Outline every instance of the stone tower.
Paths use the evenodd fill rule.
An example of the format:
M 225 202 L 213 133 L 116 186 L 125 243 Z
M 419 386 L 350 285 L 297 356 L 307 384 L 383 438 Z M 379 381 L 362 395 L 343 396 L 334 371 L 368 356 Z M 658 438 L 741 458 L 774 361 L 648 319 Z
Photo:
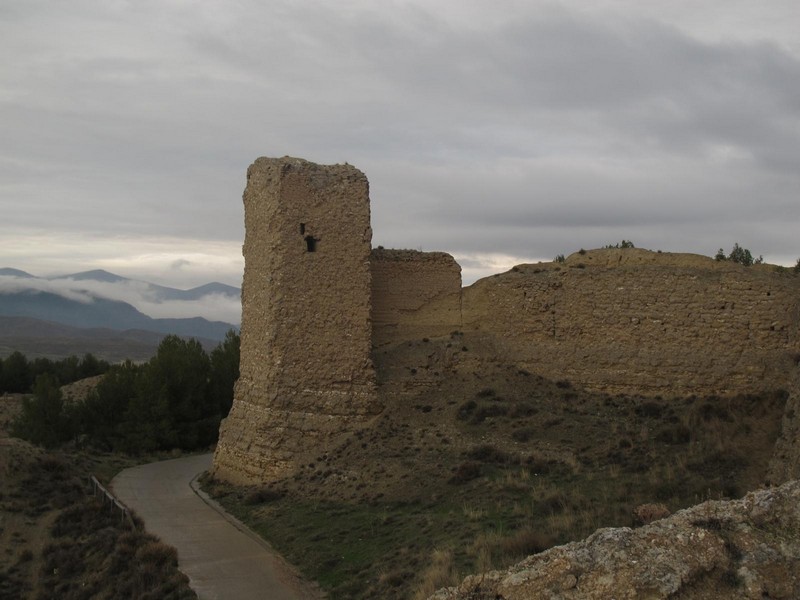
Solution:
M 249 167 L 244 195 L 245 229 L 240 374 L 230 415 L 223 421 L 212 470 L 215 476 L 236 483 L 264 482 L 292 473 L 307 451 L 319 456 L 337 435 L 351 430 L 377 411 L 375 376 L 371 360 L 370 277 L 371 224 L 367 177 L 350 165 L 321 166 L 299 159 L 286 157 L 278 159 L 259 158 Z

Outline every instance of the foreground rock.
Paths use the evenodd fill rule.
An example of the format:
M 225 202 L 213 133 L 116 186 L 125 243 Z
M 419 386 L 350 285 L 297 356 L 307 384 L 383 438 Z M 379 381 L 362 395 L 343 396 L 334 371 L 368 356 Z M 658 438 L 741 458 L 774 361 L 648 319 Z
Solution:
M 800 481 L 792 481 L 781 486 L 750 493 L 740 500 L 706 502 L 639 529 L 619 528 L 600 529 L 584 541 L 567 544 L 527 558 L 508 570 L 467 577 L 459 587 L 440 590 L 430 600 L 612 599 L 658 599 L 662 598 L 701 599 L 800 598 Z

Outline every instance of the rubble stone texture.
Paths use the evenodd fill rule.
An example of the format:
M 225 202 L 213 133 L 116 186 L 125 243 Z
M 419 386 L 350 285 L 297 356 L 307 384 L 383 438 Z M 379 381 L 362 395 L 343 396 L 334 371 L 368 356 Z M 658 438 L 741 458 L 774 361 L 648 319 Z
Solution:
M 800 482 L 794 481 L 779 487 L 752 492 L 739 500 L 706 502 L 639 529 L 617 528 L 600 529 L 585 540 L 557 547 L 529 557 L 507 570 L 469 576 L 457 587 L 438 591 L 430 600 L 592 600 L 687 599 L 700 600 L 723 599 L 800 598 Z
M 245 267 L 242 294 L 241 363 L 232 411 L 222 424 L 212 474 L 239 484 L 269 480 L 292 472 L 299 457 L 308 452 L 323 453 L 331 438 L 355 426 L 377 410 L 375 376 L 371 360 L 370 275 L 371 228 L 368 183 L 363 173 L 348 165 L 322 166 L 288 156 L 280 159 L 259 158 L 248 169 L 244 199 L 246 236 L 244 245 Z

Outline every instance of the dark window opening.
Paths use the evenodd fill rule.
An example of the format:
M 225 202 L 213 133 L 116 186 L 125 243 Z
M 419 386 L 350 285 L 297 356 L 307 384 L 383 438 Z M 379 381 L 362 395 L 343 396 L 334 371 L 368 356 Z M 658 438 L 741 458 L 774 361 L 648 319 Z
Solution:
M 316 252 L 317 240 L 311 236 L 306 236 L 305 239 L 307 247 L 307 251 L 310 252 Z
M 305 223 L 300 223 L 300 234 L 304 236 L 305 232 L 306 227 Z

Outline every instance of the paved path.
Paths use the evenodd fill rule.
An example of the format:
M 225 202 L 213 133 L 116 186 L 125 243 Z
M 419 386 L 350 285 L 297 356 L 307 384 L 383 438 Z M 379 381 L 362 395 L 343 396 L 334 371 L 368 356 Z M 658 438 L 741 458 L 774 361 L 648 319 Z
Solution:
M 287 564 L 264 542 L 240 523 L 222 512 L 218 505 L 193 488 L 191 484 L 196 477 L 211 466 L 212 454 L 206 454 L 144 465 L 124 470 L 113 479 L 111 486 L 117 497 L 143 519 L 147 530 L 178 549 L 179 567 L 189 578 L 191 586 L 202 600 L 301 600 L 321 597 L 313 587 L 301 581 Z

